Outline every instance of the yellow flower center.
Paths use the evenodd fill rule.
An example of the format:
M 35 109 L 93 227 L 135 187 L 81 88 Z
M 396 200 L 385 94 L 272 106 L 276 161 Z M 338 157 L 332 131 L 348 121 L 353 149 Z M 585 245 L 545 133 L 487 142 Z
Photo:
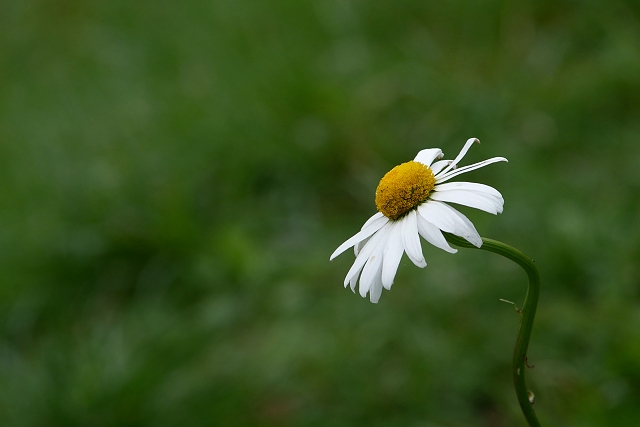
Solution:
M 432 170 L 424 164 L 414 161 L 410 161 L 397 166 L 387 173 L 381 180 L 376 190 L 376 196 L 375 201 L 378 210 L 390 219 L 397 219 L 427 199 L 429 194 L 435 188 L 435 179 Z

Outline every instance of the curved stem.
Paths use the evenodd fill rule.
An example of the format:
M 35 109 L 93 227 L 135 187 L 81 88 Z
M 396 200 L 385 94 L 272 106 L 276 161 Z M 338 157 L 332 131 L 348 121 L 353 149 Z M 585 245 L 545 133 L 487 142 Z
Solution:
M 534 320 L 540 292 L 539 274 L 533 260 L 517 249 L 498 241 L 490 239 L 482 238 L 483 244 L 479 249 L 462 238 L 445 232 L 446 239 L 451 243 L 461 247 L 487 250 L 503 256 L 515 262 L 525 270 L 529 279 L 529 284 L 521 312 L 521 323 L 514 351 L 513 362 L 513 378 L 516 394 L 523 414 L 530 427 L 541 427 L 533 407 L 533 394 L 527 390 L 525 379 L 525 366 L 527 366 L 527 351 Z

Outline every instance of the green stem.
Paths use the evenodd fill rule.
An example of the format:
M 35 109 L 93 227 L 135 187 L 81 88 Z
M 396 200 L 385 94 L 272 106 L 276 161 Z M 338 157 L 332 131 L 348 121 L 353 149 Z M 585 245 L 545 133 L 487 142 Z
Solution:
M 533 260 L 528 257 L 520 251 L 510 246 L 495 240 L 482 238 L 483 244 L 480 248 L 474 246 L 462 238 L 445 232 L 446 239 L 451 243 L 461 247 L 482 249 L 499 254 L 515 262 L 525 270 L 529 279 L 529 284 L 521 312 L 521 323 L 514 351 L 513 362 L 513 379 L 516 393 L 522 412 L 530 427 L 541 427 L 533 407 L 533 395 L 528 391 L 525 381 L 525 368 L 527 364 L 527 351 L 535 316 L 540 290 L 539 275 Z

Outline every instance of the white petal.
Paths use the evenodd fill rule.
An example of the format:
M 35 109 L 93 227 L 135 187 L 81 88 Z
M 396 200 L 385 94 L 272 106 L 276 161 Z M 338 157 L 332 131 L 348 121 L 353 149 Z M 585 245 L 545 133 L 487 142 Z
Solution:
M 404 252 L 404 247 L 402 241 L 402 231 L 400 222 L 393 222 L 392 226 L 383 257 L 382 273 L 381 278 L 383 287 L 388 290 L 391 289 L 400 261 Z
M 347 249 L 367 238 L 382 228 L 389 220 L 383 215 L 378 213 L 373 216 L 366 222 L 370 223 L 364 228 L 346 241 L 335 250 L 329 259 L 332 260 L 343 252 Z
M 382 238 L 377 245 L 370 257 L 369 257 L 360 277 L 359 291 L 361 296 L 364 297 L 370 289 L 376 278 L 381 272 L 383 257 L 383 253 L 387 242 L 387 238 Z M 387 232 L 384 236 L 388 236 Z
M 360 273 L 361 272 L 363 267 L 360 267 L 360 268 L 351 278 L 349 282 L 351 290 L 355 293 L 355 289 Z M 346 280 L 344 286 L 346 289 L 347 284 Z
M 433 149 L 425 149 L 420 151 L 414 159 L 414 161 L 419 162 L 427 166 L 431 166 L 432 162 L 436 159 L 440 159 L 443 157 L 443 153 L 440 149 L 437 148 Z
M 503 199 L 490 194 L 463 190 L 448 190 L 446 191 L 434 191 L 429 197 L 433 200 L 455 203 L 482 210 L 489 213 L 496 214 L 503 212 Z
M 381 212 L 377 212 L 377 213 L 370 217 L 364 224 L 361 229 L 362 230 L 363 230 L 373 223 L 373 222 L 381 220 L 384 216 Z
M 382 292 L 381 271 L 382 266 L 378 266 L 378 270 L 374 276 L 374 280 L 369 292 L 370 298 L 371 303 L 378 303 Z
M 385 216 L 380 212 L 378 212 L 368 219 L 362 227 L 361 230 L 363 230 L 375 221 L 376 221 Z M 370 238 L 367 238 L 354 245 L 354 253 L 357 258 L 357 256 L 360 250 L 366 243 L 369 239 Z
M 432 164 L 430 167 L 431 170 L 434 175 L 438 174 L 441 170 L 448 166 L 452 163 L 452 160 L 441 160 Z
M 476 138 L 471 138 L 469 139 L 468 139 L 460 152 L 449 166 L 446 167 L 442 172 L 442 174 L 445 174 L 450 170 L 456 167 L 458 163 L 466 154 L 470 148 L 475 142 L 480 143 L 480 141 Z
M 474 170 L 478 169 L 493 163 L 502 161 L 507 162 L 509 161 L 505 158 L 501 157 L 495 157 L 487 160 L 453 170 L 446 173 L 440 173 L 436 178 L 436 185 L 444 182 L 455 176 Z
M 352 266 L 346 275 L 344 283 L 345 285 L 350 282 L 354 275 L 357 275 L 363 267 L 377 247 L 377 246 L 381 239 L 387 239 L 385 237 L 389 230 L 388 224 L 381 229 L 371 237 L 371 238 L 364 246 L 357 257 Z
M 354 245 L 354 255 L 357 257 L 360 251 L 368 241 L 371 238 L 369 237 Z
M 415 265 L 421 268 L 425 267 L 427 264 L 422 253 L 417 223 L 417 214 L 415 210 L 411 210 L 407 214 L 401 221 L 401 230 L 403 246 L 408 256 Z
M 429 222 L 433 224 L 441 230 L 464 238 L 471 243 L 478 247 L 482 246 L 482 240 L 474 226 L 467 217 L 452 207 L 444 203 L 434 200 L 430 200 L 419 206 L 418 210 L 420 215 Z
M 502 198 L 502 194 L 494 188 L 484 184 L 468 182 L 450 182 L 437 185 L 435 188 L 436 191 L 457 190 L 467 190 L 477 192 L 490 194 L 498 197 Z
M 455 253 L 458 251 L 455 249 L 450 247 L 439 228 L 428 221 L 421 216 L 423 215 L 418 215 L 418 229 L 421 236 L 431 244 L 450 253 Z

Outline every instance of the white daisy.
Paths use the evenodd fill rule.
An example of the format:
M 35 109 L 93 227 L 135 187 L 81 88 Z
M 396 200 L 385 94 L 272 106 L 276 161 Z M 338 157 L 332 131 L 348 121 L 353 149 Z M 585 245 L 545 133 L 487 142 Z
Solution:
M 447 182 L 452 178 L 495 162 L 508 161 L 502 157 L 496 157 L 471 165 L 458 168 L 458 164 L 474 142 L 480 143 L 478 139 L 470 138 L 454 160 L 442 160 L 443 154 L 440 149 L 426 149 L 419 152 L 414 160 L 395 167 L 382 178 L 376 190 L 376 205 L 379 211 L 365 222 L 361 230 L 337 248 L 330 258 L 332 260 L 352 246 L 357 259 L 348 272 L 344 282 L 345 288 L 349 283 L 353 292 L 359 277 L 359 293 L 364 298 L 368 292 L 372 303 L 378 303 L 383 288 L 390 290 L 402 256 L 405 251 L 410 260 L 421 269 L 427 265 L 423 255 L 419 235 L 432 245 L 451 253 L 457 253 L 456 249 L 450 247 L 441 231 L 447 232 L 461 237 L 478 247 L 482 246 L 482 240 L 471 221 L 464 215 L 444 202 L 455 203 L 479 209 L 494 214 L 502 213 L 504 201 L 500 192 L 487 185 L 468 182 Z

